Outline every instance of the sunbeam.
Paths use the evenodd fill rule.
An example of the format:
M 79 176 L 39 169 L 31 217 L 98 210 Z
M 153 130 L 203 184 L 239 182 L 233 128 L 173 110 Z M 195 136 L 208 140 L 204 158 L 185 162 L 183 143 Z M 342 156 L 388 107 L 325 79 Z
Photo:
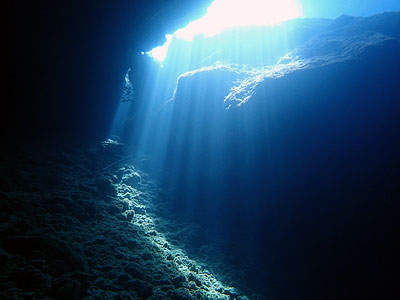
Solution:
M 161 46 L 155 48 L 147 53 L 156 60 L 162 62 L 166 57 L 172 38 L 182 39 L 191 42 L 195 36 L 202 35 L 205 37 L 211 37 L 227 29 L 250 26 L 270 26 L 287 20 L 302 17 L 302 12 L 301 7 L 297 0 L 268 1 L 262 0 L 215 0 L 208 9 L 206 14 L 201 18 L 191 22 L 185 27 L 178 30 L 173 34 L 166 35 L 166 42 Z

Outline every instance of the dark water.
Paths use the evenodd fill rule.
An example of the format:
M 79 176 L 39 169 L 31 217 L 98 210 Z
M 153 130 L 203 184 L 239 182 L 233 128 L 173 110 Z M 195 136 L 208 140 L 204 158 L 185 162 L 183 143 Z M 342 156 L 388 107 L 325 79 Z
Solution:
M 400 149 L 400 14 L 395 12 L 365 18 L 341 17 L 335 20 L 320 19 L 296 20 L 272 29 L 235 29 L 210 39 L 199 37 L 191 43 L 175 41 L 162 67 L 148 56 L 136 55 L 131 63 L 120 58 L 115 68 L 109 59 L 98 65 L 109 50 L 103 49 L 94 61 L 86 60 L 81 76 L 73 76 L 81 61 L 73 60 L 61 69 L 60 81 L 45 73 L 26 84 L 11 136 L 22 129 L 23 135 L 5 144 L 1 158 L 1 226 L 0 235 L 1 297 L 13 299 L 216 299 L 214 292 L 225 299 L 282 299 L 394 299 L 397 275 L 395 247 L 398 233 Z M 131 65 L 132 96 L 119 103 L 110 100 L 123 87 L 124 65 Z M 46 64 L 57 62 L 67 42 L 57 44 Z M 71 57 L 93 56 L 87 47 L 74 45 Z M 265 69 L 287 53 L 291 54 L 276 69 Z M 24 67 L 20 74 L 32 75 L 39 62 Z M 125 49 L 127 41 L 119 43 L 111 30 L 107 38 Z M 244 88 L 235 97 L 226 97 L 233 86 Z M 92 30 L 89 25 L 78 34 L 84 41 Z M 54 97 L 64 85 L 76 87 L 60 94 L 57 102 Z M 107 137 L 117 140 L 98 145 L 98 141 Z M 96 36 L 94 45 L 101 45 L 102 37 Z M 236 100 L 251 96 L 239 106 Z M 210 69 L 184 73 L 213 65 Z M 47 51 L 37 56 L 44 61 Z M 105 89 L 94 86 L 94 82 L 103 84 Z M 42 50 L 54 47 L 44 44 Z M 86 146 L 96 140 L 96 146 Z
M 265 298 L 280 299 L 327 299 L 371 297 L 385 294 L 394 283 L 393 267 L 396 218 L 394 211 L 398 194 L 397 182 L 399 162 L 399 88 L 398 83 L 400 62 L 396 54 L 400 48 L 398 42 L 399 32 L 388 24 L 399 24 L 398 13 L 362 20 L 344 17 L 327 26 L 327 21 L 319 20 L 311 24 L 295 27 L 297 38 L 269 53 L 270 57 L 302 43 L 306 57 L 342 55 L 341 38 L 355 39 L 371 30 L 389 35 L 398 40 L 373 47 L 364 49 L 353 58 L 351 53 L 345 60 L 296 71 L 278 79 L 266 79 L 256 87 L 254 96 L 243 106 L 228 110 L 222 100 L 232 80 L 229 73 L 209 72 L 181 80 L 175 98 L 163 108 L 166 120 L 158 115 L 146 125 L 151 137 L 145 146 L 157 162 L 153 167 L 160 171 L 164 185 L 174 192 L 169 204 L 175 217 L 198 225 L 206 232 L 192 239 L 185 247 L 194 254 L 199 246 L 216 247 L 219 256 L 215 260 L 225 263 L 225 269 L 234 272 L 242 285 L 253 288 Z M 246 55 L 246 50 L 224 49 L 245 54 L 223 57 L 228 61 L 254 64 L 254 54 Z M 336 38 L 338 42 L 324 41 L 324 34 Z M 314 41 L 304 44 L 314 34 Z M 153 140 L 154 135 L 159 137 L 158 143 Z

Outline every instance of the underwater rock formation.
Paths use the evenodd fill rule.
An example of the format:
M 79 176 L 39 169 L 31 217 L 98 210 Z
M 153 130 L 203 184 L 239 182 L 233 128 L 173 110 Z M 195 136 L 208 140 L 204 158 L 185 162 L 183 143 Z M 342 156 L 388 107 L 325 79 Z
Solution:
M 2 157 L 1 180 L 1 218 L 0 237 L 1 270 L 0 299 L 234 299 L 243 300 L 248 299 L 235 289 L 222 283 L 203 265 L 189 258 L 182 250 L 167 239 L 164 231 L 170 221 L 160 218 L 157 203 L 161 203 L 155 184 L 147 178 L 145 174 L 133 167 L 131 161 L 124 160 L 122 145 L 110 140 L 92 149 L 52 149 L 46 154 L 38 147 L 36 153 L 32 153 L 33 148 L 22 152 L 11 162 Z
M 152 104 L 157 110 L 139 111 L 148 104 L 146 90 L 135 90 L 139 118 L 131 130 L 139 136 L 149 133 L 149 144 L 139 146 L 151 159 L 142 161 L 126 146 L 111 139 L 95 146 L 57 148 L 42 144 L 32 145 L 24 141 L 16 151 L 0 155 L 0 299 L 237 299 L 392 299 L 398 272 L 394 267 L 398 220 L 398 172 L 400 164 L 400 96 L 400 13 L 388 13 L 367 18 L 342 17 L 335 20 L 293 20 L 286 25 L 296 37 L 289 49 L 280 44 L 269 52 L 264 66 L 254 57 L 217 63 L 220 57 L 207 55 L 194 63 L 195 71 L 183 63 L 176 68 L 171 88 L 162 86 L 158 101 L 170 100 L 164 105 Z M 133 95 L 129 86 L 126 100 L 123 105 L 131 105 Z M 90 110 L 97 97 L 93 97 L 82 110 Z M 74 98 L 74 107 L 80 107 L 72 92 L 62 96 Z M 140 164 L 148 166 L 149 172 L 139 169 Z M 59 108 L 64 117 L 74 119 Z M 199 61 L 213 65 L 205 67 Z
M 188 217 L 204 227 L 214 224 L 215 239 L 241 270 L 247 270 L 243 279 L 272 297 L 279 299 L 291 299 L 295 293 L 299 299 L 336 299 L 351 296 L 346 289 L 346 282 L 351 282 L 353 296 L 392 294 L 394 270 L 391 266 L 396 219 L 390 208 L 397 207 L 396 170 L 400 160 L 400 114 L 400 87 L 398 83 L 400 76 L 400 12 L 361 18 L 346 16 L 338 18 L 298 45 L 274 65 L 262 67 L 223 64 L 186 73 L 179 79 L 174 99 L 168 103 L 171 117 L 168 145 L 165 164 L 170 173 L 182 175 L 166 181 L 177 190 L 176 211 L 183 205 L 185 197 L 190 197 L 192 210 Z M 247 258 L 243 263 L 229 249 L 246 245 L 241 255 Z M 266 286 L 264 281 L 273 276 L 277 285 Z M 292 290 L 277 287 L 286 281 Z M 257 247 L 265 249 L 265 253 L 256 253 Z M 369 276 L 359 276 L 360 271 Z M 384 259 L 384 253 L 392 253 Z M 279 245 L 279 250 L 270 245 Z
M 224 100 L 229 108 L 233 105 L 240 105 L 248 101 L 255 92 L 256 86 L 268 79 L 276 79 L 301 70 L 308 70 L 338 63 L 351 63 L 355 61 L 362 63 L 372 59 L 369 63 L 370 66 L 379 63 L 383 64 L 387 61 L 374 61 L 379 58 L 386 59 L 391 58 L 395 59 L 400 47 L 400 29 L 400 13 L 394 12 L 365 18 L 355 17 L 344 15 L 327 24 L 327 19 L 314 24 L 307 19 L 290 21 L 289 24 L 294 23 L 301 28 L 308 27 L 317 28 L 313 31 L 304 33 L 300 30 L 295 31 L 301 38 L 301 42 L 293 43 L 289 52 L 281 56 L 268 54 L 276 59 L 276 64 L 264 64 L 264 67 L 250 67 L 255 65 L 248 62 L 246 57 L 241 60 L 236 59 L 237 64 L 226 64 L 220 63 L 213 67 L 204 68 L 184 73 L 178 78 L 176 91 L 193 88 L 183 86 L 189 84 L 196 86 L 196 81 L 201 81 L 203 76 L 208 76 L 210 81 L 221 79 L 229 80 L 223 72 L 228 70 L 233 74 L 238 74 L 235 78 L 230 79 L 230 83 L 239 83 L 233 85 Z M 288 25 L 283 25 L 274 30 L 286 31 Z M 192 83 L 188 79 L 184 81 L 178 79 L 187 77 L 192 78 Z M 278 49 L 276 54 L 281 53 L 283 49 Z M 221 99 L 216 94 L 214 99 Z M 202 75 L 203 71 L 209 75 Z M 269 47 L 277 47 L 275 44 Z M 215 74 L 208 74 L 214 71 Z

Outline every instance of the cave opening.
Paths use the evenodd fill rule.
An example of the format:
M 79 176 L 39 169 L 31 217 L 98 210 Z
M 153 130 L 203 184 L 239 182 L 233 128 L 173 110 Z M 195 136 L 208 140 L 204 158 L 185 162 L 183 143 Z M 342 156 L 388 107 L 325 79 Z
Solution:
M 2 119 L 8 130 L 0 154 L 0 299 L 130 299 L 134 300 L 185 299 L 255 300 L 392 298 L 397 287 L 395 266 L 398 219 L 399 122 L 400 23 L 399 4 L 390 0 L 338 1 L 230 1 L 222 0 L 160 1 L 42 1 L 19 1 L 17 19 L 17 101 L 5 101 L 16 106 L 15 112 Z

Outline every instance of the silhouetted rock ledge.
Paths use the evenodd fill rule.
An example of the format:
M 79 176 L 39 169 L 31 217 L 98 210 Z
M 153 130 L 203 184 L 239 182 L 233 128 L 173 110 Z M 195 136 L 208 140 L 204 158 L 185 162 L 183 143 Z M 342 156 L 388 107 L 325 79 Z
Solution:
M 400 12 L 391 12 L 364 18 L 344 15 L 332 21 L 326 26 L 326 20 L 320 24 L 316 20 L 312 23 L 313 19 L 300 19 L 287 22 L 287 25 L 283 25 L 283 31 L 292 24 L 301 28 L 312 22 L 308 26 L 316 29 L 311 33 L 297 32 L 302 37 L 293 49 L 277 60 L 275 64 L 269 64 L 262 67 L 255 67 L 247 63 L 245 58 L 242 64 L 228 64 L 218 63 L 209 67 L 205 67 L 182 74 L 178 79 L 174 97 L 177 102 L 186 101 L 181 95 L 186 95 L 185 91 L 192 90 L 196 91 L 201 81 L 202 86 L 212 86 L 211 82 L 218 86 L 218 94 L 214 93 L 212 97 L 203 97 L 209 101 L 221 102 L 220 106 L 231 108 L 244 104 L 252 98 L 256 100 L 262 97 L 253 96 L 263 90 L 273 88 L 273 80 L 279 79 L 290 74 L 325 67 L 329 68 L 333 65 L 344 69 L 348 67 L 365 63 L 371 70 L 390 67 L 388 72 L 392 69 L 391 64 L 398 64 L 398 54 L 400 50 Z
M 1 162 L 0 259 L 0 298 L 5 299 L 186 299 L 249 299 L 232 287 L 221 282 L 201 264 L 189 258 L 184 252 L 168 240 L 161 228 L 166 228 L 163 219 L 158 217 L 159 209 L 154 202 L 158 196 L 155 184 L 149 180 L 146 174 L 136 169 L 117 143 L 109 140 L 101 145 L 88 149 L 54 149 L 27 148 L 19 153 L 13 161 L 2 157 Z

